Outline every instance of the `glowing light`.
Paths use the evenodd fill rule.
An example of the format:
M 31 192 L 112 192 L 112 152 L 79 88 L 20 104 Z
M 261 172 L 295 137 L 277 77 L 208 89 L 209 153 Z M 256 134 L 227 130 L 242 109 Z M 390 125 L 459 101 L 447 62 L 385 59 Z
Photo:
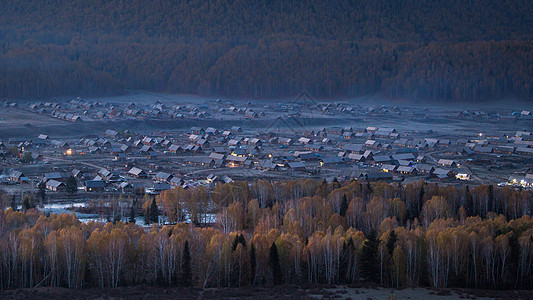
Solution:
M 72 155 L 73 151 L 72 153 L 72 149 L 67 149 L 69 150 L 66 150 L 65 154 L 68 155 Z

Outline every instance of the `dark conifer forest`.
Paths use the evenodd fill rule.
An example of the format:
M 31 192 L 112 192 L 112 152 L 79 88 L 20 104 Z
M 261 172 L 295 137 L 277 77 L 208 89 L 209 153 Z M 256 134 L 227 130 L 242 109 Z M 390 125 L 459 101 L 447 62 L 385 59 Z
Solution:
M 512 98 L 530 100 L 533 95 L 533 2 L 528 0 L 498 0 L 494 1 L 436 0 L 331 1 L 291 0 L 255 1 L 237 0 L 140 1 L 106 0 L 86 1 L 74 0 L 4 0 L 0 4 L 0 97 L 32 98 L 68 95 L 111 95 L 136 90 L 221 96 L 261 98 L 293 96 L 304 90 L 318 97 L 355 96 L 377 94 L 385 97 L 448 101 L 474 102 Z

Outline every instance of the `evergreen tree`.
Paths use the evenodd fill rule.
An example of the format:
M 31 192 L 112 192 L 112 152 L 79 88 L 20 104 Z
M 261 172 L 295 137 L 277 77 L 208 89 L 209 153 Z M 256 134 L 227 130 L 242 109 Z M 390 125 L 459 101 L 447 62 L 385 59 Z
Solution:
M 26 195 L 23 197 L 22 206 L 23 210 L 26 211 L 30 209 L 35 208 L 35 205 L 33 199 L 30 195 Z
M 250 257 L 251 275 L 251 284 L 254 285 L 255 283 L 256 274 L 257 264 L 256 251 L 253 242 L 251 244 L 250 253 Z
M 17 207 L 15 195 L 14 194 L 11 198 L 11 207 L 13 211 L 17 211 Z
M 77 181 L 75 177 L 74 176 L 70 176 L 67 180 L 65 184 L 67 193 L 72 194 L 77 193 L 78 189 L 77 185 Z
M 364 175 L 366 176 L 366 182 L 367 180 L 366 187 L 366 194 L 365 192 L 366 199 L 370 199 L 372 192 L 372 187 L 369 179 L 368 178 L 368 174 Z
M 183 286 L 187 287 L 192 285 L 192 277 L 191 258 L 188 240 L 186 240 L 184 246 L 182 258 L 183 263 L 182 270 L 182 275 L 181 282 L 182 286 Z
M 347 209 L 348 209 L 348 202 L 346 194 L 343 194 L 343 196 L 340 208 L 340 213 L 339 211 L 340 216 L 345 217 Z
M 236 249 L 239 243 L 246 247 L 246 241 L 243 235 L 241 234 L 239 234 L 235 236 L 232 246 L 232 251 L 233 253 Z
M 279 285 L 283 283 L 283 280 L 279 256 L 277 248 L 274 242 L 273 242 L 270 248 L 269 257 L 269 264 L 271 268 L 273 285 Z
M 150 211 L 150 207 L 147 207 L 144 213 L 144 223 L 145 225 L 149 225 L 151 222 Z
M 113 224 L 115 224 L 120 221 L 121 221 L 121 218 L 119 214 L 115 214 L 113 218 Z
M 494 188 L 492 184 L 488 186 L 488 211 L 497 212 L 496 210 L 496 206 L 494 202 Z
M 339 281 L 339 283 L 346 283 L 346 280 L 348 253 L 347 254 L 348 249 L 348 245 L 346 241 L 343 242 L 342 254 L 338 270 L 338 275 L 337 277 Z
M 159 213 L 155 198 L 152 201 L 150 208 L 150 219 L 151 223 L 158 223 L 159 221 Z
M 506 288 L 512 288 L 516 289 L 522 287 L 522 284 L 519 279 L 520 278 L 519 273 L 519 268 L 520 254 L 521 250 L 517 235 L 514 231 L 513 233 L 509 238 L 509 255 L 507 273 L 507 283 Z
M 130 212 L 129 223 L 135 223 L 135 212 L 134 207 L 132 204 Z
M 397 241 L 397 236 L 394 230 L 390 230 L 392 231 L 389 234 L 389 235 L 386 246 L 390 257 L 392 257 L 395 246 L 395 244 Z
M 39 196 L 41 200 L 41 203 L 44 204 L 46 196 L 46 185 L 44 181 L 42 181 L 38 184 Z
M 21 157 L 21 162 L 24 163 L 29 163 L 33 160 L 32 155 L 32 153 L 30 152 L 24 152 L 24 154 L 22 158 Z
M 421 210 L 421 208 L 424 202 L 424 198 L 425 194 L 424 184 L 422 184 L 422 185 L 419 192 L 416 215 L 417 214 L 418 215 L 416 216 L 417 218 Z
M 379 243 L 374 232 L 371 232 L 363 243 L 362 251 L 361 256 L 361 271 L 363 276 L 365 280 L 376 283 L 379 283 L 379 272 L 378 249 Z

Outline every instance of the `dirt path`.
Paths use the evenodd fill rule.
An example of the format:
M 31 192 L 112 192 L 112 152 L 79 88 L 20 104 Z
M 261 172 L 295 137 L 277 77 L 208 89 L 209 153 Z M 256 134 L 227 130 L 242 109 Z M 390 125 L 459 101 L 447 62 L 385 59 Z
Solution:
M 51 160 L 53 161 L 57 161 L 65 163 L 73 163 L 82 164 L 87 166 L 92 167 L 98 170 L 102 169 L 104 167 L 82 161 L 76 160 L 67 159 L 63 158 L 59 158 L 48 156 L 43 156 L 43 159 Z

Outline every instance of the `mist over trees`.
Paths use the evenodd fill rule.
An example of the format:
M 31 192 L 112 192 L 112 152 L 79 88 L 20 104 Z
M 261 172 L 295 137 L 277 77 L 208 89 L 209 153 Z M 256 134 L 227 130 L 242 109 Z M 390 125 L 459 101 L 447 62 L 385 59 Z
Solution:
M 202 0 L 180 1 L 124 1 L 11 0 L 0 3 L 0 96 L 21 98 L 67 95 L 113 95 L 133 89 L 177 93 L 243 97 L 281 97 L 299 94 L 303 89 L 318 97 L 354 96 L 378 93 L 386 97 L 435 100 L 483 101 L 508 97 L 530 100 L 533 95 L 533 40 L 531 12 L 533 3 L 525 0 L 489 1 L 413 1 L 288 1 Z
M 533 219 L 530 215 L 533 208 L 533 192 L 484 185 L 469 189 L 420 182 L 404 185 L 381 183 L 362 184 L 358 182 L 330 183 L 308 180 L 277 182 L 259 181 L 249 186 L 244 182 L 217 185 L 212 193 L 178 189 L 170 190 L 157 197 L 155 202 L 163 215 L 170 219 L 180 215 L 182 206 L 200 216 L 207 213 L 208 207 L 194 205 L 208 200 L 216 207 L 217 222 L 209 226 L 198 216 L 199 225 L 180 223 L 174 225 L 143 227 L 127 222 L 81 223 L 74 215 L 64 214 L 47 216 L 29 207 L 25 212 L 0 209 L 0 289 L 41 286 L 77 288 L 90 286 L 111 287 L 145 284 L 164 286 L 227 287 L 288 284 L 376 284 L 389 287 L 457 287 L 499 289 L 531 289 L 533 282 Z M 261 205 L 258 198 L 261 194 L 267 200 Z M 2 205 L 10 206 L 6 198 Z M 145 199 L 151 206 L 153 199 Z M 349 206 L 344 209 L 344 198 Z

